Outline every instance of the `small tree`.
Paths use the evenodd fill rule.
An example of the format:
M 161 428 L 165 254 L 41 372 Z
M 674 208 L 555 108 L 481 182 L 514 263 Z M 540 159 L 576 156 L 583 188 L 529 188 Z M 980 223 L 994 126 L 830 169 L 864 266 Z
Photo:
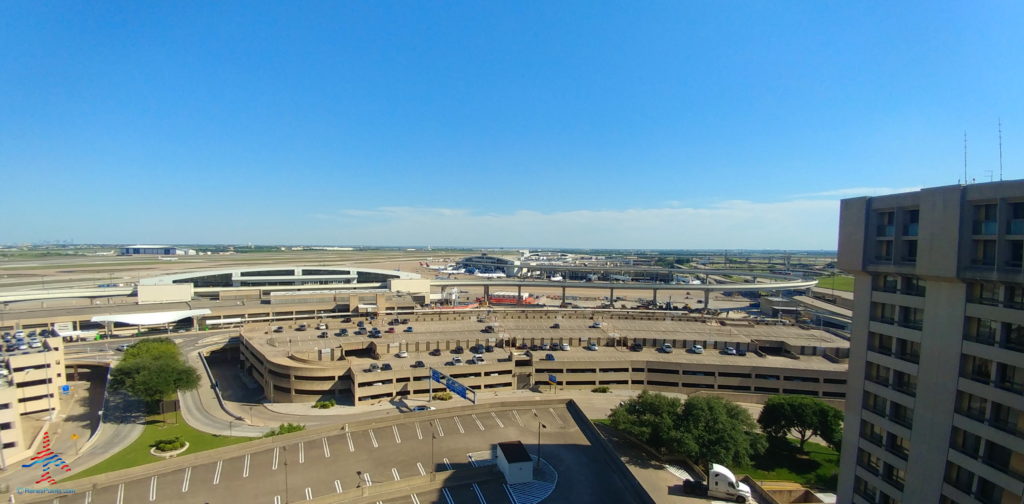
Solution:
M 714 396 L 691 397 L 684 403 L 679 415 L 680 452 L 703 467 L 708 467 L 713 462 L 729 465 L 749 465 L 751 458 L 763 452 L 766 446 L 764 436 L 757 432 L 757 424 L 747 410 L 722 398 Z
M 792 433 L 798 438 L 800 448 L 803 452 L 807 440 L 813 436 L 819 436 L 831 447 L 838 451 L 842 436 L 842 412 L 814 397 L 790 395 L 771 396 L 766 402 L 758 419 L 758 423 L 767 435 L 777 440 L 783 439 Z
M 674 452 L 679 450 L 680 434 L 678 426 L 679 414 L 682 403 L 678 398 L 669 397 L 662 394 L 642 391 L 639 395 L 624 402 L 612 410 L 609 419 L 612 427 L 627 433 L 642 441 L 650 446 L 663 452 Z
M 179 390 L 192 390 L 198 386 L 199 378 L 197 372 L 182 359 L 176 344 L 165 338 L 158 338 L 138 342 L 127 350 L 123 359 L 111 372 L 110 385 L 113 390 L 124 390 L 152 405 Z

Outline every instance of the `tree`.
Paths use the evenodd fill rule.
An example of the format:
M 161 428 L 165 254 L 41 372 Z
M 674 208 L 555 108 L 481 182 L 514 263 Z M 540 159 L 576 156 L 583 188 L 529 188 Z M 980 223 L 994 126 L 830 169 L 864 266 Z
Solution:
M 182 359 L 177 347 L 173 342 L 165 338 L 139 341 L 126 350 L 124 358 L 111 372 L 110 387 L 114 390 L 123 390 L 138 398 L 145 400 L 151 405 L 180 390 L 191 390 L 197 387 L 199 380 L 198 373 Z
M 727 465 L 749 465 L 751 458 L 763 452 L 767 444 L 764 436 L 757 432 L 757 424 L 745 409 L 722 398 L 713 396 L 691 397 L 684 403 L 679 415 L 680 452 L 706 469 L 712 462 Z
M 679 414 L 682 404 L 678 398 L 669 397 L 662 394 L 643 391 L 638 396 L 625 401 L 620 405 L 613 409 L 609 417 L 611 426 L 629 434 L 650 446 L 664 453 L 678 451 L 680 438 L 678 426 Z
M 792 433 L 798 438 L 800 449 L 804 450 L 806 441 L 813 436 L 819 436 L 831 447 L 838 451 L 841 444 L 843 412 L 814 397 L 790 395 L 779 395 L 768 398 L 757 422 L 768 436 L 777 440 L 783 439 Z

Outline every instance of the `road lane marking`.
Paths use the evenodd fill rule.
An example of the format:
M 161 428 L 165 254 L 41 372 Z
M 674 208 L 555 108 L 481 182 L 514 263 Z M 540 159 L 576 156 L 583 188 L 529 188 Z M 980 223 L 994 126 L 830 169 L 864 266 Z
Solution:
M 485 499 L 477 483 L 473 483 L 472 486 L 481 504 L 487 504 Z
M 525 427 L 522 420 L 521 419 L 516 410 L 512 410 L 512 413 L 515 419 L 519 425 L 521 427 Z
M 279 457 L 280 447 L 275 447 L 274 449 L 272 461 L 272 470 L 276 470 L 278 468 L 279 464 Z
M 118 488 L 116 498 L 116 504 L 123 504 L 124 484 L 122 483 L 117 486 L 119 487 Z
M 346 435 L 348 446 L 350 450 L 350 452 L 354 452 L 354 446 L 352 438 L 351 433 L 346 433 Z
M 444 432 L 438 420 L 434 420 L 434 427 L 436 428 L 439 437 L 444 437 Z
M 220 479 L 223 462 L 223 460 L 219 460 L 217 464 L 214 476 L 213 485 L 217 485 L 219 483 Z
M 281 496 L 277 495 L 274 498 L 274 504 L 281 504 Z
M 504 428 L 504 426 L 500 419 L 498 417 L 495 412 L 491 412 L 491 414 L 494 419 L 500 428 Z
M 508 485 L 503 483 L 503 487 L 508 497 L 510 502 L 513 504 L 519 504 L 518 501 Z
M 85 503 L 83 504 L 91 504 L 92 498 L 92 492 L 91 490 L 86 492 Z
M 395 438 L 396 439 L 396 443 L 400 444 L 401 443 L 401 439 L 399 435 L 399 432 L 397 428 L 397 425 L 392 425 L 393 429 Z
M 312 500 L 313 496 L 312 497 L 312 492 L 310 487 L 306 487 L 305 492 L 306 500 Z
M 250 454 L 246 454 L 244 461 L 243 474 L 243 478 L 247 478 L 249 474 L 249 471 L 251 455 Z
M 560 425 L 565 425 L 565 424 L 562 419 L 558 416 L 553 408 L 548 408 L 551 413 L 555 418 Z
M 483 431 L 486 430 L 485 429 L 482 423 L 479 419 L 475 414 L 471 414 L 472 417 L 482 432 Z
M 336 491 L 336 493 L 340 493 L 339 494 L 343 492 L 340 480 L 335 480 L 334 483 Z
M 418 422 L 415 422 L 415 426 L 417 434 L 418 439 L 420 440 L 424 439 L 423 438 L 420 426 Z
M 392 468 L 392 473 L 396 481 L 400 480 L 399 474 L 396 468 Z
M 156 501 L 156 490 L 157 480 L 158 476 L 152 476 L 151 479 L 149 498 L 150 502 Z
M 454 502 L 448 489 L 446 488 L 442 488 L 442 491 L 445 498 L 448 504 L 454 504 Z
M 420 462 L 417 462 L 417 467 L 422 477 L 426 475 L 424 468 Z
M 411 494 L 412 503 L 415 504 L 420 504 L 420 502 L 416 494 Z
M 304 442 L 299 442 L 299 452 L 298 461 L 300 464 L 304 463 Z
M 364 472 L 363 475 L 364 481 L 367 487 L 372 486 L 372 482 L 368 473 Z
M 376 449 L 379 446 L 376 439 L 372 429 L 368 430 L 373 445 Z
M 182 492 L 184 493 L 188 491 L 189 484 L 191 472 L 192 472 L 192 468 L 188 467 L 185 471 L 184 482 L 183 481 Z
M 450 463 L 448 458 L 443 458 L 443 461 L 448 471 L 452 470 L 452 467 Z
M 453 417 L 453 418 L 460 432 L 461 433 L 465 433 L 465 432 L 461 423 L 458 417 L 457 416 Z
M 323 446 L 324 450 L 325 458 L 330 458 L 330 451 L 327 439 L 325 436 L 323 439 L 322 437 Z

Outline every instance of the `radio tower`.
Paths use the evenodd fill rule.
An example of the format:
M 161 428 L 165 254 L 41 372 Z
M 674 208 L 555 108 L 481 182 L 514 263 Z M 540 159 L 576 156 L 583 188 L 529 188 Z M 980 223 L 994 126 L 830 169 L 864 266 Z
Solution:
M 1001 118 L 999 118 L 998 126 L 999 140 L 999 169 L 1000 181 L 1004 180 L 1003 179 L 1003 162 L 1002 149 L 1001 126 Z

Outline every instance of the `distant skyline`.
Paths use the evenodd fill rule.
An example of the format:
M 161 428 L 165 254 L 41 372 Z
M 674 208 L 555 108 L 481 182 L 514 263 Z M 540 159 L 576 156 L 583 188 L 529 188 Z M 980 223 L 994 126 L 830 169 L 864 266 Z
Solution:
M 1024 30 L 1024 3 L 1007 1 L 978 3 L 872 2 L 808 2 L 474 2 L 272 3 L 4 2 L 0 6 L 0 166 L 6 193 L 0 243 L 70 240 L 80 243 L 231 243 L 581 248 L 834 250 L 838 236 L 838 199 L 958 183 L 964 177 L 963 133 L 968 135 L 968 178 L 980 182 L 999 178 L 998 120 L 1003 129 L 1003 179 L 1024 178 L 1019 152 L 1024 142 Z

